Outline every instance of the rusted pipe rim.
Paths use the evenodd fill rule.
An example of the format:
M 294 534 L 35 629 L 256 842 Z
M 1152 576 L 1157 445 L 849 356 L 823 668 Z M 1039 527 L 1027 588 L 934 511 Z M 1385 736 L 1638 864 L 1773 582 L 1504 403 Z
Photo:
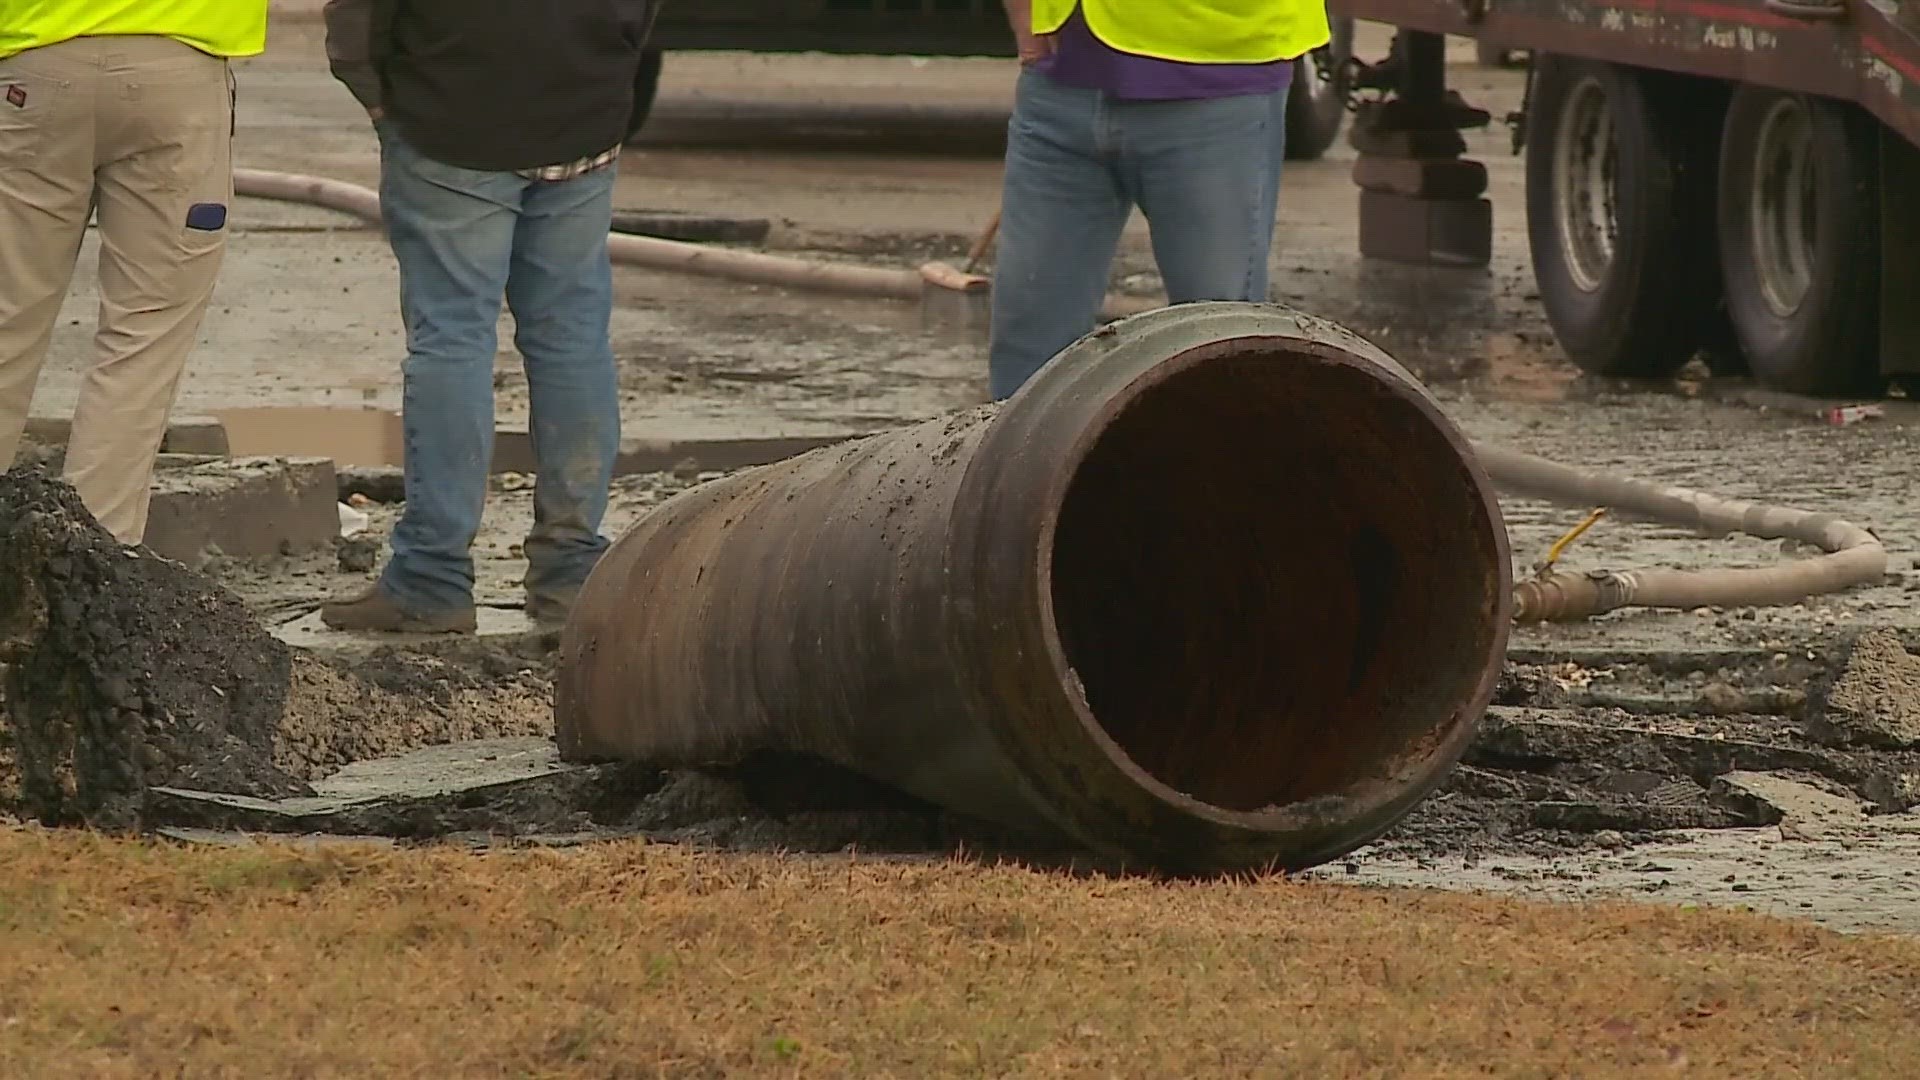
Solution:
M 1028 567 L 1038 608 L 1038 636 L 1066 706 L 1078 720 L 1079 735 L 1099 753 L 1051 756 L 1103 762 L 1112 775 L 1088 781 L 1105 790 L 1145 792 L 1165 810 L 1242 834 L 1311 833 L 1335 829 L 1335 820 L 1366 823 L 1376 836 L 1431 788 L 1461 754 L 1495 688 L 1504 651 L 1510 597 L 1509 558 L 1497 501 L 1466 440 L 1408 377 L 1373 347 L 1319 320 L 1303 319 L 1277 308 L 1249 318 L 1240 305 L 1188 305 L 1140 318 L 1143 348 L 1146 335 L 1164 340 L 1166 358 L 1136 370 L 1117 392 L 1084 394 L 1106 403 L 1080 417 L 1076 434 L 1050 466 Z M 1496 581 L 1488 581 L 1481 611 L 1460 613 L 1458 626 L 1478 625 L 1485 639 L 1471 684 L 1450 695 L 1450 715 L 1433 717 L 1424 734 L 1381 753 L 1395 766 L 1369 778 L 1352 768 L 1331 791 L 1251 808 L 1181 789 L 1143 762 L 1115 735 L 1113 717 L 1102 718 L 1062 625 L 1057 567 L 1063 524 L 1075 488 L 1126 417 L 1177 382 L 1221 363 L 1312 363 L 1289 373 L 1289 378 L 1348 384 L 1353 391 L 1384 394 L 1373 423 L 1416 420 L 1428 439 L 1437 434 L 1460 477 L 1455 488 L 1471 500 L 1465 517 Z M 1095 366 L 1119 359 L 1086 354 L 1076 360 L 1071 349 L 1009 404 L 1008 411 L 1020 411 L 1023 399 L 1055 408 L 1061 398 L 1076 396 L 1071 384 L 1096 379 Z M 1309 730 L 1296 715 L 1280 721 L 1292 735 L 1272 735 L 1269 752 L 1296 736 L 1303 744 L 1328 742 L 1327 733 L 1354 717 L 1328 717 L 1322 730 Z M 1194 331 L 1235 311 L 1206 313 L 1206 307 L 1238 307 L 1248 333 L 1224 339 Z M 1022 742 L 1020 725 L 1007 724 L 1001 737 Z M 1349 848 L 1372 837 L 1348 837 L 1336 846 Z M 1419 710 L 1408 705 L 1397 726 Z M 1422 450 L 1440 451 L 1442 444 L 1429 442 Z M 1356 741 L 1378 732 L 1354 731 Z M 1417 580 L 1415 592 L 1431 583 Z

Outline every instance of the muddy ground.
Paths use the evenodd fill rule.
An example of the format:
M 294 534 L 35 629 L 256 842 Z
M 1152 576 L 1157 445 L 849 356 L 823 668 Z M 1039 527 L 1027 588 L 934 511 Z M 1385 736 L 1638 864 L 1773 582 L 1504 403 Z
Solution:
M 1920 410 L 1895 400 L 1884 418 L 1838 429 L 1741 383 L 1692 377 L 1649 389 L 1581 379 L 1556 353 L 1528 274 L 1518 164 L 1498 126 L 1468 137 L 1491 171 L 1497 233 L 1490 271 L 1422 270 L 1372 265 L 1357 258 L 1350 149 L 1288 170 L 1274 260 L 1274 298 L 1350 324 L 1410 365 L 1470 435 L 1581 464 L 1843 514 L 1878 531 L 1893 553 L 1894 572 L 1884 585 L 1785 610 L 1622 614 L 1587 625 L 1518 631 L 1503 705 L 1466 768 L 1400 831 L 1326 873 L 1364 880 L 1574 896 L 1623 891 L 1682 902 L 1750 904 L 1842 925 L 1920 929 L 1920 894 L 1911 875 L 1920 842 L 1896 795 L 1918 770 L 1899 753 L 1828 747 L 1804 731 L 1854 633 L 1886 626 L 1920 647 L 1912 558 L 1920 521 L 1910 481 Z M 923 328 L 912 305 L 825 298 L 621 269 L 615 332 L 628 434 L 666 439 L 821 434 L 887 427 L 975 403 L 984 395 L 984 361 L 976 338 Z M 214 310 L 181 395 L 180 410 L 202 414 L 240 405 L 398 405 L 399 332 L 392 261 L 377 234 L 320 211 L 243 200 Z M 768 217 L 767 249 L 898 266 L 960 251 L 994 209 L 998 167 L 990 157 L 901 152 L 880 137 L 830 149 L 725 147 L 706 127 L 703 146 L 648 145 L 623 159 L 620 206 Z M 984 111 L 1006 106 L 1010 74 L 1005 62 L 715 56 L 670 57 L 659 130 L 713 99 L 860 104 L 882 93 Z M 238 162 L 370 183 L 377 173 L 371 134 L 349 98 L 329 79 L 314 27 L 284 21 L 267 56 L 242 66 Z M 359 673 L 335 698 L 390 678 L 389 724 L 411 723 L 410 700 L 439 719 L 414 740 L 370 736 L 364 751 L 400 749 L 450 731 L 451 686 L 525 696 L 488 735 L 540 729 L 541 658 L 458 655 L 422 670 L 406 648 L 381 654 L 402 676 Z M 364 582 L 394 506 L 370 504 L 370 537 L 308 557 L 204 566 L 270 625 L 305 617 L 323 597 Z M 790 839 L 740 811 L 753 800 L 740 778 L 678 785 L 630 780 L 622 810 L 589 815 L 594 825 L 760 844 Z M 1763 565 L 1788 557 L 1777 545 L 1605 522 L 1572 549 L 1574 566 Z M 531 520 L 528 478 L 498 477 L 479 549 L 482 604 L 518 605 L 519 542 Z M 34 411 L 55 416 L 72 407 L 95 299 L 84 272 L 65 311 Z M 1505 506 L 1522 570 L 1581 512 L 1516 501 Z M 1815 828 L 1716 778 L 1728 772 L 1777 774 L 1779 803 L 1823 794 L 1873 808 L 1873 816 L 1824 803 Z M 607 524 L 616 533 L 696 476 L 623 477 Z M 1472 68 L 1456 47 L 1455 85 L 1498 117 L 1519 104 L 1518 75 Z M 525 424 L 525 385 L 505 331 L 496 380 L 502 426 Z M 1148 294 L 1156 287 L 1143 229 L 1135 222 L 1115 273 L 1115 287 Z M 811 846 L 873 840 L 871 824 L 816 808 Z M 1589 725 L 1600 742 L 1556 755 L 1534 743 L 1543 721 Z M 1700 757 L 1699 741 L 1755 744 L 1745 757 Z M 895 814 L 887 825 L 925 842 L 929 818 Z

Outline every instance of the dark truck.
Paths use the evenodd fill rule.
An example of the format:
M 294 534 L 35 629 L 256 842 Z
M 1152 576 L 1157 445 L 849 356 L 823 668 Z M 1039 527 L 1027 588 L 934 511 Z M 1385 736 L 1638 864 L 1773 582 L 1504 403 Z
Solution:
M 1351 81 L 1361 99 L 1353 121 L 1362 254 L 1408 263 L 1485 265 L 1492 235 L 1484 167 L 1465 158 L 1459 131 L 1491 120 L 1446 86 L 1442 34 L 1476 39 L 1484 54 L 1523 51 L 1529 66 L 1524 107 L 1507 118 L 1524 161 L 1528 239 L 1539 295 L 1562 349 L 1584 370 L 1607 376 L 1660 377 L 1701 355 L 1718 371 L 1744 370 L 1774 389 L 1825 396 L 1875 393 L 1899 377 L 1920 374 L 1920 1 L 1890 0 L 1330 0 L 1338 14 L 1398 27 L 1389 57 L 1373 65 L 1356 62 Z
M 648 72 L 657 87 L 662 51 L 725 50 L 885 55 L 1012 57 L 1016 53 L 1000 0 L 684 0 L 664 3 L 655 25 Z M 1350 19 L 1336 22 L 1332 43 L 1300 60 L 1288 110 L 1288 158 L 1317 158 L 1333 143 L 1344 120 L 1348 96 L 1345 82 L 1354 30 Z

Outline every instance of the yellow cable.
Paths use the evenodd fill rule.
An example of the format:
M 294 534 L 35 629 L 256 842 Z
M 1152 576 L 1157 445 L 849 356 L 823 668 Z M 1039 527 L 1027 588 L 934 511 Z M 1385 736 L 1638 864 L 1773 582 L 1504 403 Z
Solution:
M 1562 536 L 1551 546 L 1541 566 L 1542 571 L 1552 569 L 1568 547 L 1606 515 L 1608 508 L 1598 507 L 1589 513 L 1583 520 Z

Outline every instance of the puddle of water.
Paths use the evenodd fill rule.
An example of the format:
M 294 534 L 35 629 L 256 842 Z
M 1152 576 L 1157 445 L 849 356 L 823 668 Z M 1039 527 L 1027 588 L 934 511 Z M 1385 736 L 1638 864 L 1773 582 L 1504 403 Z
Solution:
M 232 456 L 305 456 L 330 458 L 340 467 L 398 466 L 402 463 L 403 442 L 400 415 L 386 410 L 365 407 L 297 406 L 217 410 L 214 415 L 225 427 Z

